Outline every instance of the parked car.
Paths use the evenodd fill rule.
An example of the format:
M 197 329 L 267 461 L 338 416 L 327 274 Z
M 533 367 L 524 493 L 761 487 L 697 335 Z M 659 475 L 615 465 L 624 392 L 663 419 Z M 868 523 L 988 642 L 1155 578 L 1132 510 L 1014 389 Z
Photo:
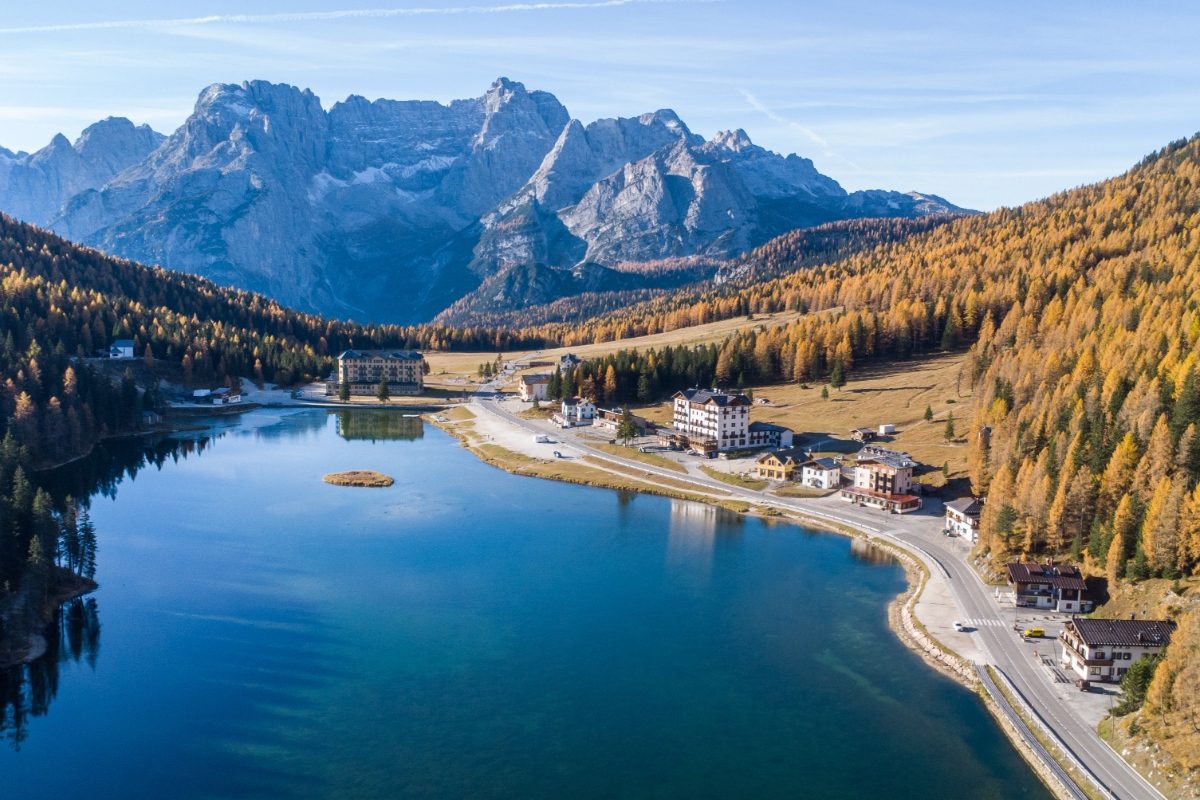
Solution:
M 1045 636 L 1045 632 L 1043 628 L 1037 627 L 1032 627 L 1024 630 L 1023 635 L 1025 639 L 1044 638 Z

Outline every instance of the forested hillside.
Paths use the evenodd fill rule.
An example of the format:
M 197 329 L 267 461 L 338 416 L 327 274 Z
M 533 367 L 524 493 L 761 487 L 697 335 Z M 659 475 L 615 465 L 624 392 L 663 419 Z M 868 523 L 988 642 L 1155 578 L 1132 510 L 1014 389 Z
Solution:
M 498 291 L 494 279 L 437 317 L 440 322 L 527 329 L 530 335 L 573 344 L 583 339 L 602 341 L 633 335 L 642 328 L 626 329 L 622 323 L 636 319 L 638 325 L 656 326 L 644 332 L 653 333 L 746 313 L 744 302 L 718 302 L 721 298 L 737 300 L 744 287 L 814 265 L 831 263 L 943 225 L 958 217 L 946 213 L 913 218 L 898 217 L 846 220 L 790 231 L 735 259 L 667 259 L 623 265 L 611 271 L 638 277 L 638 284 L 625 280 L 625 288 L 592 289 L 550 302 L 512 303 L 509 290 Z M 695 307 L 695 314 L 665 317 L 666 311 Z M 498 297 L 504 302 L 480 303 L 478 299 Z M 516 272 L 534 271 L 529 266 Z

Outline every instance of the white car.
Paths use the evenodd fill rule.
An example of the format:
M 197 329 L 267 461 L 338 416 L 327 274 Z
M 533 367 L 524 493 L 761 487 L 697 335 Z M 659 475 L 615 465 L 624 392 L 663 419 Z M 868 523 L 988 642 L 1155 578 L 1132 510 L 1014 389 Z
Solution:
M 959 632 L 963 632 L 966 626 L 960 621 L 955 620 L 953 624 L 954 629 Z

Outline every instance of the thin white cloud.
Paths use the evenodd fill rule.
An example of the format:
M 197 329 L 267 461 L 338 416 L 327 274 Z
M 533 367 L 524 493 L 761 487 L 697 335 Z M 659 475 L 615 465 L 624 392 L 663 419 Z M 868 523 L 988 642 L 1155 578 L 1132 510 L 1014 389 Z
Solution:
M 741 88 L 740 92 L 750 106 L 777 123 L 785 125 L 794 130 L 798 131 L 814 143 L 828 151 L 828 142 L 809 128 L 793 121 L 789 120 L 774 112 L 764 104 L 753 94 Z
M 827 157 L 838 160 L 858 172 L 862 172 L 863 168 L 859 164 L 835 151 L 831 148 L 826 140 L 808 127 L 780 115 L 764 104 L 752 93 L 744 89 L 738 89 L 744 98 L 751 107 L 763 114 L 773 121 L 799 133 L 822 149 L 823 154 Z
M 720 2 L 720 0 L 596 0 L 592 2 L 532 2 L 497 5 L 471 5 L 461 6 L 360 9 L 262 14 L 209 15 L 199 17 L 100 21 L 6 28 L 0 28 L 0 35 L 122 29 L 151 29 L 228 24 L 260 24 L 331 21 L 351 19 L 371 19 L 401 17 L 479 15 L 562 10 L 589 10 L 648 4 L 673 3 L 699 3 Z

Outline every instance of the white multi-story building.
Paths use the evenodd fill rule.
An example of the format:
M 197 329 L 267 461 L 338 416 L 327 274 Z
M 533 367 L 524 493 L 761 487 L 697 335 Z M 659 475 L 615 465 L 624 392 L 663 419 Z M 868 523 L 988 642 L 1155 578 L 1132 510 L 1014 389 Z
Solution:
M 920 509 L 922 505 L 921 497 L 912 494 L 914 487 L 912 480 L 915 462 L 905 454 L 893 452 L 889 454 L 875 455 L 865 458 L 859 456 L 855 467 L 853 485 L 842 489 L 841 498 L 858 505 L 874 507 L 894 513 L 905 513 Z
M 1160 653 L 1168 646 L 1176 624 L 1169 621 L 1105 619 L 1075 617 L 1066 622 L 1059 638 L 1062 648 L 1060 658 L 1061 667 L 1072 671 L 1080 680 L 1091 681 L 1118 682 L 1134 662 L 1145 656 Z
M 707 454 L 749 446 L 749 409 L 752 403 L 746 395 L 722 393 L 715 390 L 689 389 L 675 393 L 672 423 L 674 441 L 680 445 Z
M 596 406 L 589 400 L 580 396 L 562 399 L 558 416 L 559 423 L 564 427 L 569 427 L 583 425 L 591 425 L 596 416 Z
M 794 442 L 794 434 L 792 430 L 783 426 L 767 422 L 758 421 L 748 424 L 748 431 L 749 445 L 754 448 L 765 448 L 784 449 L 792 447 Z
M 949 534 L 962 537 L 973 543 L 977 541 L 983 505 L 979 500 L 973 497 L 964 497 L 945 503 L 945 532 Z
M 841 484 L 841 466 L 835 459 L 827 457 L 823 457 L 806 461 L 801 464 L 801 484 L 808 487 L 825 490 L 839 488 Z

